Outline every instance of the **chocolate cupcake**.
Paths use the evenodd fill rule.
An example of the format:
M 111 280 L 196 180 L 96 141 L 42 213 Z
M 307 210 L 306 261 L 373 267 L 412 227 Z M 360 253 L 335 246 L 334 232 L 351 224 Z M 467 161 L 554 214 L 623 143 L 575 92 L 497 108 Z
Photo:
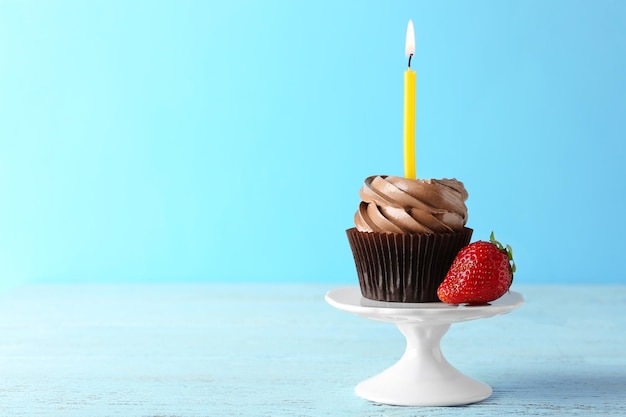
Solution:
M 467 208 L 465 204 L 468 194 L 462 183 L 454 179 L 430 180 L 420 180 L 389 176 L 373 176 L 367 178 L 360 192 L 362 201 L 355 215 L 355 227 L 346 231 L 353 254 L 362 294 L 365 298 L 382 301 L 412 303 L 438 302 L 437 291 L 458 251 L 469 243 L 473 231 L 465 226 L 467 219 Z

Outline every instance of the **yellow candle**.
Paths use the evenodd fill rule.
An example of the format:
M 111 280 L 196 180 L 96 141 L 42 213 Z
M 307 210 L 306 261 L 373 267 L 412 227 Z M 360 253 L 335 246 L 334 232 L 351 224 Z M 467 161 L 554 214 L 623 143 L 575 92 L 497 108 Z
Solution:
M 404 176 L 407 178 L 416 178 L 415 165 L 415 116 L 416 112 L 415 107 L 416 103 L 415 99 L 416 89 L 416 73 L 410 67 L 411 59 L 415 50 L 415 42 L 413 22 L 409 19 L 406 36 L 405 51 L 408 58 L 408 67 L 404 74 L 404 127 L 403 131 L 404 143 Z

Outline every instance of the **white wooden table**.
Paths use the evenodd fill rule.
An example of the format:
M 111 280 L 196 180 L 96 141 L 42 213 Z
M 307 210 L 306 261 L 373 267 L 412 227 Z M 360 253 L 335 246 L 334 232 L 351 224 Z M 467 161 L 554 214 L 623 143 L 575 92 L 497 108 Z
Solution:
M 334 309 L 323 301 L 325 292 L 339 285 L 225 285 L 81 285 L 27 286 L 0 293 L 0 416 L 143 416 L 147 417 L 226 416 L 612 416 L 626 416 L 626 286 L 513 286 L 525 296 L 526 304 L 508 315 L 453 325 L 442 341 L 442 350 L 449 361 L 461 371 L 494 387 L 493 396 L 480 403 L 462 407 L 396 407 L 373 404 L 354 395 L 355 384 L 393 364 L 403 353 L 405 339 L 393 325 L 371 321 Z

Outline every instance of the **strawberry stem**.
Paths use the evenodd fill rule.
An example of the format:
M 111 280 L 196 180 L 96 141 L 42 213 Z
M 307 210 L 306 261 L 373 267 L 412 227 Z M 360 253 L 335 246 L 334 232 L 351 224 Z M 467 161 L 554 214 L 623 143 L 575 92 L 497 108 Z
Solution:
M 495 238 L 494 232 L 492 231 L 490 235 L 490 242 L 495 245 L 498 249 L 504 252 L 507 256 L 510 263 L 511 272 L 512 274 L 516 272 L 516 267 L 515 263 L 513 259 L 513 251 L 511 246 L 507 244 L 505 248 L 499 241 L 498 242 Z

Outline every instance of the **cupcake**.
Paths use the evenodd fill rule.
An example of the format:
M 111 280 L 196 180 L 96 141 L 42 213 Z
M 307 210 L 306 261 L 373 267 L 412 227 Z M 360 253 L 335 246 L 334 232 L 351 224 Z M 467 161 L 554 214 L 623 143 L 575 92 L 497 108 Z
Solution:
M 366 298 L 379 301 L 413 303 L 438 302 L 437 289 L 443 280 L 455 256 L 461 248 L 467 245 L 471 239 L 472 229 L 465 227 L 467 220 L 467 208 L 465 204 L 468 194 L 462 182 L 452 179 L 424 180 L 390 176 L 373 176 L 367 178 L 359 193 L 362 200 L 354 218 L 355 227 L 346 230 L 354 258 L 362 295 Z

